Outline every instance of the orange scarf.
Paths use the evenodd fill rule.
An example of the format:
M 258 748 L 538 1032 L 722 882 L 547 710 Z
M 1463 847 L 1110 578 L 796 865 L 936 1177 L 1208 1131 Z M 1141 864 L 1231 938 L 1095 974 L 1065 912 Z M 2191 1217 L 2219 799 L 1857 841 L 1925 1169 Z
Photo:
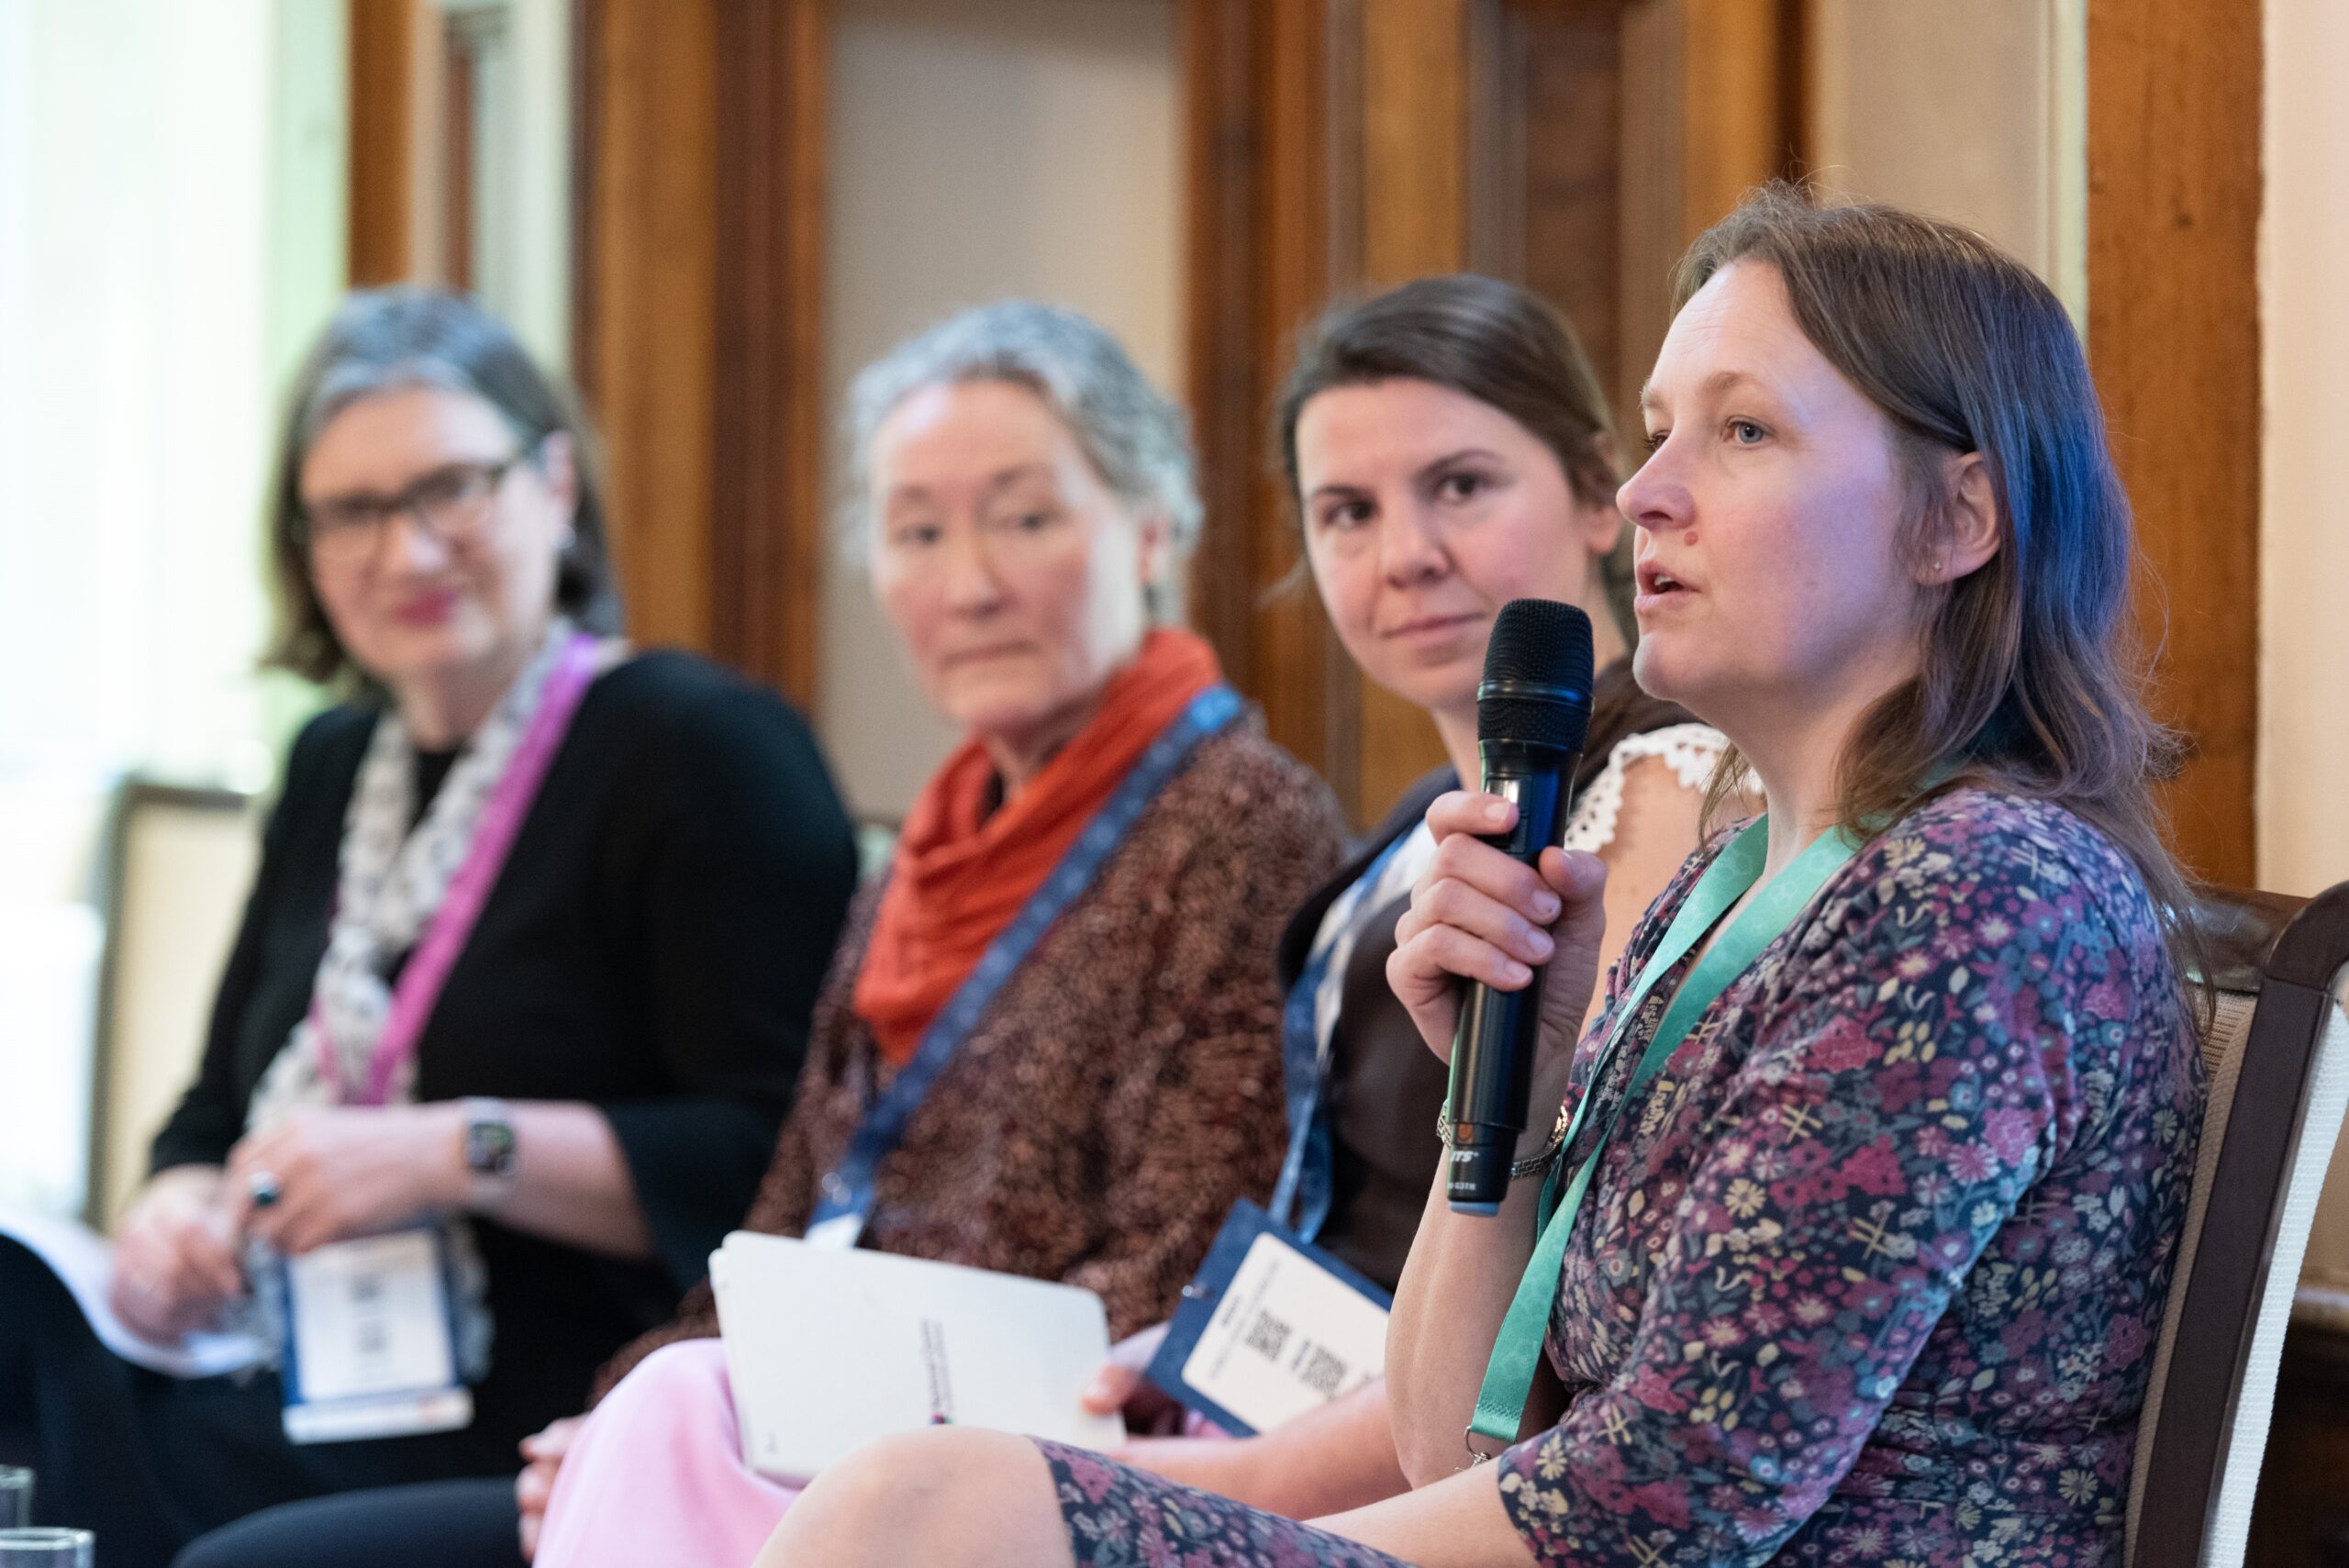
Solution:
M 1149 633 L 1135 661 L 1108 682 L 1091 720 L 1014 796 L 988 816 L 984 814 L 997 782 L 995 765 L 978 741 L 965 741 L 927 785 L 907 818 L 853 995 L 853 1010 L 871 1029 L 885 1057 L 898 1067 L 911 1060 L 927 1028 L 1155 740 L 1198 694 L 1221 679 L 1212 648 L 1190 632 L 1163 628 Z

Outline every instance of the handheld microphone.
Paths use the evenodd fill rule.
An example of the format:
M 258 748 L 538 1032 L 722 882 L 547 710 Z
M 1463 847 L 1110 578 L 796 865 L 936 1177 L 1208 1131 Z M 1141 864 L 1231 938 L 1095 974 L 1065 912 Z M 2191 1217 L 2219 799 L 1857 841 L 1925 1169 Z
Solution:
M 1495 620 L 1477 696 L 1484 791 L 1508 798 L 1519 808 L 1511 831 L 1485 840 L 1529 864 L 1561 840 L 1571 815 L 1573 776 L 1585 744 L 1591 715 L 1594 655 L 1590 618 L 1575 606 L 1531 598 L 1507 603 Z M 1458 1021 L 1451 1060 L 1447 1111 L 1453 1135 L 1446 1183 L 1448 1203 L 1455 1212 L 1493 1215 L 1507 1193 L 1518 1142 L 1528 1123 L 1543 970 L 1537 965 L 1527 986 L 1512 994 L 1473 982 Z

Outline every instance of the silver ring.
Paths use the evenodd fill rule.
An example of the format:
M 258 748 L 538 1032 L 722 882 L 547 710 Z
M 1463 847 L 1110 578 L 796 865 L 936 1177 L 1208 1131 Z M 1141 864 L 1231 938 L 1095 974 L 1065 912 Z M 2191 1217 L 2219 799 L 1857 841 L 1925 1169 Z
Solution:
M 282 1197 L 282 1187 L 274 1173 L 265 1171 L 256 1171 L 248 1178 L 248 1192 L 252 1207 L 259 1209 L 273 1207 Z

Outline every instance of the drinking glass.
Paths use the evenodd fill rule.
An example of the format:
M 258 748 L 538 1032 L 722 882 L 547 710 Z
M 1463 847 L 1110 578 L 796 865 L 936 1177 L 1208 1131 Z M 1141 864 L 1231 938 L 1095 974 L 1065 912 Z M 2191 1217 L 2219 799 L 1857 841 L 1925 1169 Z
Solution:
M 89 1530 L 38 1528 L 0 1529 L 0 1568 L 95 1568 L 95 1538 Z
M 26 1468 L 0 1465 L 0 1529 L 26 1528 L 30 1525 L 34 1472 Z

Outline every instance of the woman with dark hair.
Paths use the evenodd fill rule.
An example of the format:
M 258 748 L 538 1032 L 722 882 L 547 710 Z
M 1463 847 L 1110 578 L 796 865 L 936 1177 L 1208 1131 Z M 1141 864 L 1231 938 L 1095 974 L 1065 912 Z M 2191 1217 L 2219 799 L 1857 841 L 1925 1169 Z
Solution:
M 1639 690 L 1606 572 L 1623 533 L 1608 401 L 1568 323 L 1538 295 L 1497 279 L 1460 274 L 1428 278 L 1332 308 L 1305 334 L 1275 412 L 1275 435 L 1296 502 L 1311 578 L 1342 645 L 1364 674 L 1427 713 L 1451 761 L 1412 786 L 1340 871 L 1291 917 L 1281 945 L 1294 1173 L 1274 1205 L 1288 1226 L 1389 1291 L 1401 1274 L 1433 1162 L 1447 1076 L 1385 981 L 1397 925 L 1436 845 L 1423 820 L 1435 797 L 1477 779 L 1476 693 L 1494 616 L 1509 599 L 1531 596 L 1576 604 L 1591 617 L 1599 675 L 1564 841 L 1609 866 L 1608 907 L 1618 941 L 1695 846 L 1705 784 L 1727 744 L 1719 732 Z M 1299 1518 L 1336 1511 L 1404 1491 L 1380 1383 L 1241 1442 L 1223 1440 L 1201 1422 L 1194 1438 L 1140 1438 L 1121 1457 L 1175 1479 Z M 1139 1373 L 1163 1335 L 1155 1329 L 1124 1345 L 1097 1380 L 1093 1402 L 1146 1419 L 1162 1414 Z
M 684 653 L 632 653 L 619 641 L 595 458 L 583 423 L 503 326 L 456 296 L 403 288 L 353 295 L 332 320 L 295 382 L 274 492 L 270 546 L 285 619 L 275 662 L 349 694 L 295 740 L 196 1080 L 155 1141 L 152 1177 L 119 1223 L 109 1295 L 128 1328 L 162 1345 L 213 1324 L 259 1288 L 262 1322 L 283 1311 L 269 1280 L 285 1276 L 293 1322 L 275 1328 L 284 1373 L 173 1381 L 102 1349 L 59 1284 L 17 1248 L 0 1249 L 0 1424 L 32 1447 L 45 1518 L 100 1530 L 110 1563 L 160 1562 L 196 1532 L 271 1504 L 361 1486 L 509 1471 L 518 1441 L 578 1403 L 600 1362 L 660 1318 L 749 1204 L 795 1084 L 816 992 L 854 884 L 852 832 L 805 723 L 778 699 Z M 289 1397 L 323 1381 L 301 1278 L 316 1249 L 394 1230 L 427 1237 L 445 1281 L 455 1386 L 428 1409 L 340 1408 L 322 1440 L 323 1407 Z
M 1844 1561 L 2071 1565 L 2117 1563 L 2134 1436 L 2189 1187 L 2203 1088 L 2175 928 L 2184 881 L 2162 842 L 2147 781 L 2166 743 L 2143 709 L 2126 606 L 2131 528 L 2080 344 L 2053 293 L 2014 260 L 1955 227 L 1885 207 L 1825 208 L 1773 187 L 1698 239 L 1643 403 L 1650 456 L 1620 495 L 1638 530 L 1639 678 L 1731 736 L 1720 782 L 1756 781 L 1766 813 L 1707 842 L 1634 930 L 1586 1031 L 1603 928 L 1602 870 L 1586 855 L 1549 851 L 1529 868 L 1478 840 L 1508 825 L 1508 801 L 1462 791 L 1430 809 L 1438 851 L 1418 883 L 1388 975 L 1431 1051 L 1447 1051 L 1464 978 L 1516 989 L 1546 962 L 1536 1092 L 1563 1125 L 1495 1215 L 1453 1212 L 1436 1177 L 1398 1295 L 1387 1360 L 1398 1453 L 1416 1491 L 1307 1527 L 1072 1450 L 986 1432 L 926 1432 L 874 1445 L 818 1480 L 769 1544 L 766 1564 L 1219 1562 L 1455 1565 Z

